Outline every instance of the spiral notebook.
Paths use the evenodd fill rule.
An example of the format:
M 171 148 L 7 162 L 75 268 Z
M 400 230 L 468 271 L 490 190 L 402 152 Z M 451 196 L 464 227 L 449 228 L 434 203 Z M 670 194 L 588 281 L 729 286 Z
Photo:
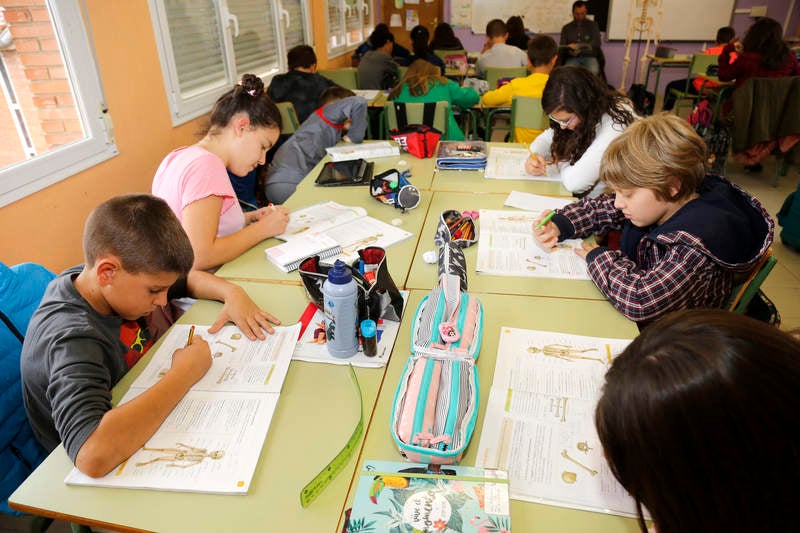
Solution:
M 297 269 L 302 261 L 309 256 L 319 255 L 323 259 L 336 256 L 342 253 L 342 248 L 338 242 L 324 233 L 306 233 L 282 244 L 266 249 L 266 255 L 269 260 L 284 272 L 289 272 Z

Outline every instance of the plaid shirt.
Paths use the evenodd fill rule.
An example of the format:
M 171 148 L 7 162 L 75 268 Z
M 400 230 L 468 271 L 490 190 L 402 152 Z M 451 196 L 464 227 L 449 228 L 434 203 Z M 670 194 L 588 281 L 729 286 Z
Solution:
M 757 214 L 764 218 L 767 230 L 757 254 L 744 263 L 730 263 L 714 255 L 698 236 L 689 229 L 675 229 L 663 231 L 659 228 L 643 231 L 638 243 L 631 243 L 635 250 L 635 257 L 628 257 L 622 252 L 603 247 L 593 250 L 586 256 L 589 276 L 612 305 L 630 319 L 637 322 L 648 322 L 674 310 L 692 308 L 720 308 L 731 294 L 734 273 L 750 270 L 772 243 L 774 222 L 760 203 L 737 186 L 726 181 L 737 192 L 745 196 Z M 595 198 L 589 198 L 561 209 L 553 220 L 561 230 L 561 239 L 578 237 L 584 238 L 596 232 L 612 229 L 623 230 L 623 241 L 635 235 L 637 228 L 625 219 L 621 211 L 613 207 L 614 195 L 610 194 Z

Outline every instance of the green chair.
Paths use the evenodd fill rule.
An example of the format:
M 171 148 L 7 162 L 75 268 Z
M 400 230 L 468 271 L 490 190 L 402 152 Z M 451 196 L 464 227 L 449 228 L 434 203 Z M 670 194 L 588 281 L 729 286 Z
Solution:
M 399 79 L 402 80 L 405 76 L 407 72 L 408 68 L 407 66 L 399 66 Z
M 675 107 L 674 105 L 675 114 L 678 115 L 682 107 L 687 107 L 691 108 L 701 97 L 707 95 L 707 91 L 701 89 L 697 95 L 689 92 L 695 76 L 700 75 L 705 75 L 709 66 L 718 64 L 718 55 L 699 53 L 694 53 L 689 68 L 689 74 L 683 91 L 673 89 L 669 92 L 675 97 Z
M 493 90 L 497 88 L 497 80 L 504 78 L 514 78 L 527 76 L 528 72 L 527 68 L 523 67 L 504 68 L 498 67 L 489 67 L 486 69 L 485 78 L 489 86 L 489 90 Z
M 541 98 L 518 96 L 514 96 L 512 100 L 510 125 L 511 131 L 511 142 L 520 142 L 515 135 L 516 128 L 523 128 L 539 130 L 546 130 L 549 126 L 549 119 L 542 109 Z
M 275 102 L 280 112 L 282 125 L 280 135 L 292 135 L 299 127 L 299 120 L 292 102 L 287 101 L 285 102 Z
M 731 296 L 725 306 L 726 309 L 737 314 L 745 314 L 751 302 L 759 291 L 762 284 L 777 263 L 777 259 L 773 256 L 771 247 L 756 265 L 743 280 L 734 280 L 734 287 Z
M 318 70 L 317 72 L 321 75 L 329 79 L 340 86 L 351 90 L 358 89 L 358 83 L 357 68 L 351 67 L 342 68 L 327 70 Z
M 405 103 L 389 101 L 384 107 L 381 117 L 381 121 L 382 125 L 381 130 L 387 139 L 390 131 L 398 128 L 398 121 L 395 106 L 404 106 L 408 124 L 424 124 L 424 103 L 420 102 L 414 103 Z M 426 124 L 442 132 L 442 139 L 447 137 L 448 112 L 450 105 L 448 101 L 437 101 L 435 108 L 432 123 Z

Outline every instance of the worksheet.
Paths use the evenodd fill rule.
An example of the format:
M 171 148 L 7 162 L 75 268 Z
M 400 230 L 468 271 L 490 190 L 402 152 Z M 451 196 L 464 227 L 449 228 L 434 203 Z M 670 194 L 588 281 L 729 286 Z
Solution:
M 480 273 L 509 276 L 560 278 L 582 280 L 589 280 L 585 260 L 575 253 L 574 249 L 581 246 L 581 239 L 568 239 L 561 242 L 552 250 L 545 250 L 540 247 L 533 236 L 534 223 L 540 215 L 541 211 L 484 210 L 480 210 L 480 224 L 476 270 Z
M 634 501 L 615 479 L 606 462 L 594 427 L 594 410 L 601 393 L 604 376 L 614 358 L 625 349 L 630 340 L 588 337 L 568 334 L 502 327 L 493 382 L 491 387 L 475 466 L 508 470 L 512 499 L 631 516 L 635 515 Z

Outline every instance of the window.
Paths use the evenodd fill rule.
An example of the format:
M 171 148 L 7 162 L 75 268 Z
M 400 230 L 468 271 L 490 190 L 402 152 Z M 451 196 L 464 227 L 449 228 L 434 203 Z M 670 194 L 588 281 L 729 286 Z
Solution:
M 328 45 L 329 57 L 335 57 L 355 48 L 367 38 L 373 29 L 369 0 L 327 0 L 327 19 L 329 40 Z
M 292 46 L 311 42 L 306 0 L 149 0 L 173 123 L 178 125 L 209 111 L 215 100 L 246 73 L 253 73 L 265 80 L 286 68 L 286 53 Z
M 0 0 L 0 85 L 2 89 L 2 103 L 0 107 L 0 206 L 6 205 L 116 155 L 118 151 L 113 141 L 113 131 L 78 0 L 46 0 L 23 2 Z

